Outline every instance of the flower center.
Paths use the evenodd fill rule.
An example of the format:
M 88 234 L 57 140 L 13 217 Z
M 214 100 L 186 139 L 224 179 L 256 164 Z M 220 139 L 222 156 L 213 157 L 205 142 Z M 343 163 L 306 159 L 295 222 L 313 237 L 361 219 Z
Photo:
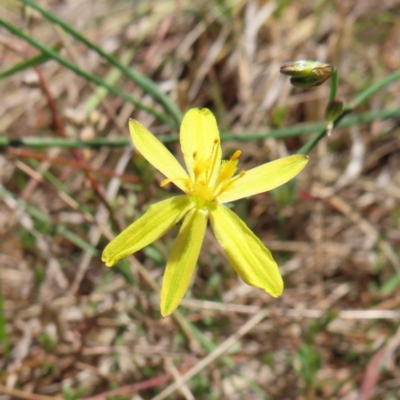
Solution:
M 207 207 L 212 203 L 217 201 L 219 195 L 223 193 L 236 179 L 244 175 L 244 172 L 233 178 L 236 171 L 241 151 L 237 150 L 231 157 L 229 160 L 223 160 L 221 164 L 218 164 L 218 156 L 219 140 L 215 140 L 211 156 L 207 159 L 198 159 L 196 153 L 193 154 L 194 162 L 194 180 L 191 181 L 190 191 L 189 192 L 195 200 L 198 207 L 202 208 Z
M 186 189 L 186 194 L 192 197 L 195 203 L 197 208 L 208 208 L 218 201 L 218 196 L 227 190 L 236 180 L 241 178 L 246 173 L 243 171 L 234 178 L 241 153 L 240 150 L 235 151 L 229 160 L 223 160 L 220 164 L 218 154 L 220 144 L 219 139 L 215 139 L 212 148 L 211 154 L 208 154 L 207 157 L 200 157 L 196 150 L 193 154 L 193 176 L 190 178 L 177 178 L 164 180 L 161 184 L 162 187 L 171 182 L 178 180 L 184 180 Z

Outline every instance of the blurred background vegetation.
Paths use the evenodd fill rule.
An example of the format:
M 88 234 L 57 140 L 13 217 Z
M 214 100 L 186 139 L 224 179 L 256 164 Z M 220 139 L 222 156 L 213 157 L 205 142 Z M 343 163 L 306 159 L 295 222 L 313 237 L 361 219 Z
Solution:
M 400 1 L 296 0 L 208 0 L 196 2 L 181 0 L 1 0 L 0 11 L 0 399 L 89 399 L 93 400 L 118 399 L 296 399 L 391 400 L 400 399 L 400 128 Z M 98 257 L 108 241 L 147 209 L 148 205 L 169 196 L 174 188 L 160 189 L 161 175 L 130 147 L 127 119 L 136 118 L 181 157 L 176 141 L 181 114 L 193 106 L 210 108 L 216 115 L 224 140 L 223 148 L 226 156 L 240 148 L 242 170 L 296 152 L 309 142 L 310 163 L 295 181 L 273 192 L 235 203 L 234 209 L 271 250 L 283 273 L 286 289 L 279 300 L 241 282 L 224 257 L 211 232 L 207 232 L 193 285 L 181 307 L 171 318 L 160 318 L 158 292 L 167 256 L 176 236 L 175 231 L 109 270 Z M 297 59 L 314 59 L 337 66 L 339 74 L 338 98 L 345 102 L 348 113 L 329 137 L 325 136 L 323 119 L 329 95 L 329 82 L 309 90 L 295 88 L 279 72 L 280 64 Z

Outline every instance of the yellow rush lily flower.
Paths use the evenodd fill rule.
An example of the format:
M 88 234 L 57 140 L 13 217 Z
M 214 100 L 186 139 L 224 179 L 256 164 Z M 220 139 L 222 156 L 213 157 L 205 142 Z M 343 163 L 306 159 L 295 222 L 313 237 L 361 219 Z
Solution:
M 165 146 L 152 134 L 137 121 L 131 119 L 129 126 L 133 142 L 139 152 L 166 177 L 161 186 L 173 183 L 185 193 L 157 203 L 151 206 L 146 213 L 111 241 L 104 250 L 102 257 L 107 266 L 113 266 L 122 258 L 129 256 L 158 239 L 183 218 L 184 219 L 168 260 L 161 289 L 161 314 L 166 317 L 177 308 L 187 290 L 196 266 L 208 220 L 210 219 L 212 228 L 229 261 L 235 270 L 247 284 L 261 288 L 274 297 L 281 295 L 283 291 L 283 282 L 279 269 L 270 252 L 239 217 L 223 204 L 273 189 L 293 179 L 308 163 L 308 156 L 296 155 L 285 157 L 235 175 L 240 154 L 239 150 L 234 153 L 229 160 L 221 160 L 221 151 L 219 131 L 213 114 L 207 109 L 199 109 L 195 108 L 188 111 L 184 116 L 180 131 L 180 141 L 187 172 Z

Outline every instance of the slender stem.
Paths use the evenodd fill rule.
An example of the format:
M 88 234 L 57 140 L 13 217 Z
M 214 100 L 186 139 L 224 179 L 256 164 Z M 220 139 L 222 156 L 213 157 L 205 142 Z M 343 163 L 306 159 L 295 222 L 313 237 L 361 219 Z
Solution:
M 400 79 L 400 70 L 399 70 L 395 72 L 377 82 L 361 92 L 355 99 L 353 103 L 351 105 L 351 109 L 353 109 L 357 107 L 367 100 L 370 97 L 378 91 L 388 85 L 394 81 L 398 79 Z
M 17 139 L 12 139 L 6 134 L 0 134 L 0 148 L 8 146 L 17 147 L 42 148 L 56 147 L 63 148 L 82 148 L 86 147 L 91 148 L 98 148 L 102 146 L 115 147 L 122 147 L 130 145 L 131 141 L 128 137 L 111 139 L 107 138 L 99 138 L 85 141 L 73 138 L 43 137 L 25 137 Z M 325 127 L 325 122 L 317 122 L 319 123 L 301 124 L 287 128 L 282 128 L 273 130 L 266 132 L 250 132 L 238 133 L 226 132 L 221 134 L 221 141 L 238 141 L 245 142 L 255 140 L 264 140 L 270 138 L 282 139 L 283 138 L 294 137 L 319 131 Z M 334 127 L 347 127 L 372 122 L 376 120 L 391 118 L 400 116 L 400 107 L 395 109 L 371 111 L 363 114 L 347 115 L 349 111 L 344 112 L 335 122 Z M 156 137 L 164 144 L 171 144 L 179 141 L 178 136 L 166 135 Z M 299 153 L 305 152 L 305 146 L 310 146 L 310 142 L 317 141 L 322 132 L 300 149 Z
M 335 67 L 334 66 L 331 78 L 331 88 L 329 100 L 333 100 L 336 98 L 338 86 L 338 69 Z
M 46 54 L 67 68 L 73 71 L 78 75 L 86 79 L 95 83 L 100 86 L 104 87 L 111 92 L 119 96 L 132 104 L 136 107 L 146 111 L 150 114 L 155 116 L 162 121 L 175 128 L 176 126 L 175 122 L 171 121 L 165 114 L 158 113 L 151 108 L 144 105 L 141 101 L 137 100 L 116 86 L 109 84 L 99 77 L 79 68 L 69 61 L 61 56 L 53 49 L 42 44 L 26 33 L 5 21 L 0 18 L 0 26 L 3 26 L 14 34 L 20 37 L 39 50 L 43 53 Z
M 146 76 L 129 67 L 122 64 L 114 57 L 106 52 L 100 47 L 93 43 L 84 36 L 54 14 L 48 10 L 41 7 L 34 1 L 30 0 L 18 0 L 36 10 L 49 20 L 55 23 L 71 35 L 101 56 L 131 79 L 155 100 L 163 106 L 165 110 L 172 115 L 176 124 L 176 128 L 180 124 L 182 117 L 181 113 L 178 107 L 168 95 L 161 91 L 156 83 Z
M 322 131 L 300 148 L 297 152 L 297 154 L 306 154 L 315 147 L 320 140 L 326 136 L 327 132 L 326 126 Z M 351 111 L 345 111 L 337 118 L 333 124 L 333 128 L 332 129 L 339 126 L 339 127 L 343 127 L 343 124 L 340 124 L 340 121 Z M 353 124 L 356 125 L 358 124 Z
M 342 126 L 339 122 L 348 114 L 364 102 L 370 97 L 378 91 L 388 85 L 392 82 L 400 78 L 400 70 L 399 70 L 384 78 L 377 82 L 360 93 L 355 99 L 351 105 L 346 105 L 343 110 L 342 114 L 334 121 L 333 127 Z M 316 145 L 321 139 L 325 137 L 327 132 L 325 126 L 322 131 L 298 150 L 297 154 L 303 154 L 307 153 L 316 146 Z M 331 87 L 331 96 L 332 94 L 332 85 Z
M 21 62 L 15 64 L 11 67 L 7 69 L 0 72 L 0 79 L 3 79 L 7 77 L 23 71 L 30 68 L 40 65 L 52 59 L 48 54 L 43 53 L 39 53 L 39 54 L 31 58 L 26 59 Z M 61 45 L 57 44 L 51 47 L 56 51 L 60 50 L 59 49 Z

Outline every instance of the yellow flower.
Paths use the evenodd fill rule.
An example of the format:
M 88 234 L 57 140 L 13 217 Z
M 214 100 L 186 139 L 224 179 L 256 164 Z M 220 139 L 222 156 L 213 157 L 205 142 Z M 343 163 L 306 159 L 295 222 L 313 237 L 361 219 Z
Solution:
M 185 114 L 180 131 L 180 141 L 187 172 L 163 144 L 137 121 L 131 120 L 129 124 L 132 140 L 139 152 L 166 177 L 161 186 L 172 182 L 186 194 L 161 201 L 151 206 L 144 215 L 126 229 L 107 245 L 101 259 L 109 266 L 113 266 L 122 258 L 134 253 L 158 239 L 183 218 L 183 223 L 168 260 L 163 280 L 161 294 L 161 315 L 166 316 L 172 313 L 180 303 L 190 283 L 197 261 L 208 221 L 210 218 L 212 228 L 228 259 L 235 270 L 247 284 L 263 289 L 274 297 L 281 295 L 283 290 L 283 282 L 277 265 L 270 252 L 239 217 L 223 204 L 273 189 L 287 182 L 299 173 L 309 161 L 306 155 L 295 155 L 279 159 L 235 175 L 240 154 L 239 150 L 234 153 L 229 160 L 221 160 L 220 136 L 215 118 L 208 109 L 191 109 Z

